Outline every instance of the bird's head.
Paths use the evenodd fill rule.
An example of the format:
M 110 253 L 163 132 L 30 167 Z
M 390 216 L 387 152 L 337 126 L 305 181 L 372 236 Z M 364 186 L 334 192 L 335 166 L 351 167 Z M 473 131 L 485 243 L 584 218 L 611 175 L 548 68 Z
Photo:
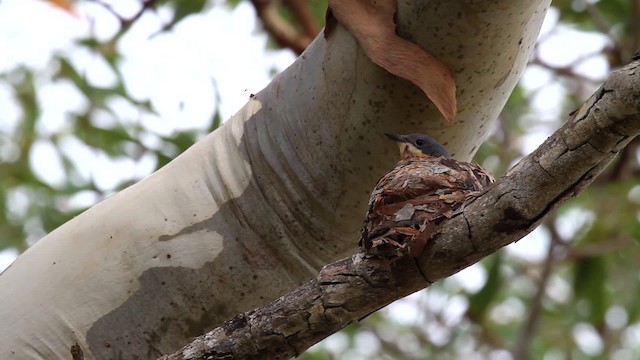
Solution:
M 400 135 L 392 133 L 385 133 L 386 136 L 397 142 L 400 149 L 401 156 L 404 158 L 415 156 L 421 157 L 428 156 L 437 157 L 442 156 L 447 158 L 451 158 L 448 152 L 443 146 L 430 136 L 425 134 L 416 134 Z

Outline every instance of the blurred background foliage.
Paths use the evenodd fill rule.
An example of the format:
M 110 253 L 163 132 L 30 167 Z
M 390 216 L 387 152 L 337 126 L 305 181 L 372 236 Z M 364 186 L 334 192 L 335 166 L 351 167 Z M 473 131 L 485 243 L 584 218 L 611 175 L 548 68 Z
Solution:
M 535 243 L 539 251 L 505 249 L 467 270 L 402 300 L 327 339 L 302 355 L 302 359 L 477 359 L 640 359 L 640 278 L 639 274 L 640 200 L 638 144 L 635 140 L 584 193 L 555 212 L 524 242 Z M 122 15 L 105 0 L 79 0 L 97 4 L 117 18 L 120 26 L 110 39 L 87 37 L 76 43 L 106 63 L 118 77 L 112 86 L 95 85 L 63 52 L 52 57 L 46 71 L 37 71 L 21 64 L 0 75 L 0 85 L 14 100 L 18 121 L 0 127 L 0 249 L 24 250 L 46 234 L 96 202 L 124 188 L 167 163 L 222 122 L 217 104 L 207 127 L 173 131 L 168 135 L 156 132 L 138 118 L 157 112 L 150 100 L 130 95 L 124 83 L 119 42 L 145 12 L 162 11 L 166 16 L 162 32 L 170 31 L 186 18 L 215 6 L 232 9 L 242 2 L 250 3 L 269 38 L 268 46 L 300 54 L 322 28 L 326 6 L 325 0 L 144 0 L 135 14 Z M 475 160 L 499 176 L 558 127 L 602 82 L 609 70 L 627 63 L 640 44 L 640 2 L 635 0 L 554 0 L 549 15 L 553 19 L 541 35 L 522 83 L 514 90 L 491 137 L 484 143 Z M 86 99 L 86 106 L 67 111 L 63 130 L 47 131 L 41 127 L 43 84 L 48 82 L 58 82 L 74 88 Z M 114 161 L 130 161 L 134 170 L 119 176 L 115 183 L 99 184 L 82 168 L 86 165 L 69 144 Z M 551 43 L 571 40 L 570 36 L 600 39 L 601 46 L 580 55 L 548 54 Z M 38 152 L 53 153 L 64 169 L 62 178 L 51 182 L 38 173 L 34 158 Z M 77 3 L 67 0 L 50 0 L 51 4 L 72 13 Z M 113 104 L 131 108 L 132 118 L 119 118 Z M 526 86 L 527 73 L 535 85 Z M 602 71 L 590 71 L 595 63 Z

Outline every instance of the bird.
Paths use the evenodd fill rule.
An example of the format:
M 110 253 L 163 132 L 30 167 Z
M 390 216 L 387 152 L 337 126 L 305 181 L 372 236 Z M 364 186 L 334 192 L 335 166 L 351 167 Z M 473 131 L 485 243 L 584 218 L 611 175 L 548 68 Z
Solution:
M 465 200 L 481 192 L 494 182 L 493 176 L 479 165 L 453 159 L 444 146 L 427 134 L 416 134 L 400 135 L 393 133 L 384 134 L 399 145 L 401 158 L 392 169 L 379 180 L 371 194 L 365 219 L 360 235 L 359 245 L 366 256 L 378 256 L 393 261 L 405 256 L 416 257 L 421 255 L 427 242 L 439 229 L 446 220 L 461 210 Z

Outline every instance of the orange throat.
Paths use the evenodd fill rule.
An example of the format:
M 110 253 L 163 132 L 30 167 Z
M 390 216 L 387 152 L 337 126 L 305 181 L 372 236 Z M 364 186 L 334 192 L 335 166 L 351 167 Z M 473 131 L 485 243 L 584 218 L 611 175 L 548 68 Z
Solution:
M 408 143 L 403 142 L 398 144 L 400 151 L 401 157 L 404 159 L 411 157 L 429 157 L 420 150 L 413 145 L 409 143 Z

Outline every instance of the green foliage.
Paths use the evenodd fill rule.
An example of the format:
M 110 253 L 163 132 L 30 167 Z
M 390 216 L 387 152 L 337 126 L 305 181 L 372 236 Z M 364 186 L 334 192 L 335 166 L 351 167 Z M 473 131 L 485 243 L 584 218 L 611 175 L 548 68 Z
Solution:
M 607 270 L 605 260 L 601 257 L 589 257 L 576 261 L 574 268 L 573 290 L 576 304 L 580 304 L 582 300 L 587 307 L 585 311 L 586 320 L 595 325 L 602 326 L 607 308 L 606 279 Z
M 119 41 L 131 28 L 132 23 L 123 18 L 120 30 L 111 39 L 84 38 L 77 41 L 77 46 L 103 59 L 113 71 L 117 81 L 111 86 L 96 86 L 63 53 L 50 59 L 51 73 L 37 73 L 24 66 L 0 75 L 0 84 L 8 85 L 12 89 L 13 97 L 21 111 L 16 128 L 0 129 L 0 203 L 5 204 L 0 212 L 0 250 L 11 247 L 22 251 L 45 234 L 53 230 L 83 211 L 87 205 L 72 205 L 75 196 L 80 193 L 91 194 L 96 201 L 126 187 L 139 179 L 132 177 L 123 179 L 111 189 L 99 188 L 91 177 L 81 176 L 83 164 L 77 163 L 63 148 L 63 143 L 70 138 L 80 141 L 86 148 L 105 155 L 112 160 L 127 158 L 136 160 L 151 154 L 156 160 L 155 170 L 163 166 L 205 134 L 217 128 L 222 121 L 217 109 L 212 115 L 210 124 L 206 129 L 177 131 L 167 135 L 156 134 L 133 119 L 120 119 L 112 104 L 117 100 L 134 108 L 141 114 L 156 114 L 150 101 L 136 99 L 127 91 L 121 69 L 122 54 L 118 51 Z M 41 93 L 38 85 L 42 83 L 60 84 L 69 82 L 84 96 L 89 104 L 84 110 L 67 113 L 64 126 L 53 134 L 40 131 L 42 124 Z M 50 179 L 42 179 L 33 168 L 38 166 L 29 160 L 35 144 L 41 141 L 51 143 L 57 148 L 55 156 L 60 159 L 64 172 L 63 184 L 52 183 Z M 192 14 L 197 14 L 205 9 L 208 1 L 168 0 L 158 4 L 173 10 L 172 18 L 162 30 L 167 31 L 180 21 Z M 157 138 L 159 145 L 147 146 L 141 139 L 145 137 Z M 97 118 L 109 118 L 108 125 L 100 123 Z
M 628 22 L 620 20 L 625 18 L 631 11 L 631 2 L 623 0 L 616 0 L 598 1 L 591 4 L 587 1 L 560 0 L 554 2 L 554 6 L 560 10 L 562 20 L 566 23 L 580 27 L 585 30 L 598 30 L 598 25 L 597 21 L 606 21 L 611 24 L 614 23 L 622 24 Z M 594 20 L 594 14 L 601 18 Z

